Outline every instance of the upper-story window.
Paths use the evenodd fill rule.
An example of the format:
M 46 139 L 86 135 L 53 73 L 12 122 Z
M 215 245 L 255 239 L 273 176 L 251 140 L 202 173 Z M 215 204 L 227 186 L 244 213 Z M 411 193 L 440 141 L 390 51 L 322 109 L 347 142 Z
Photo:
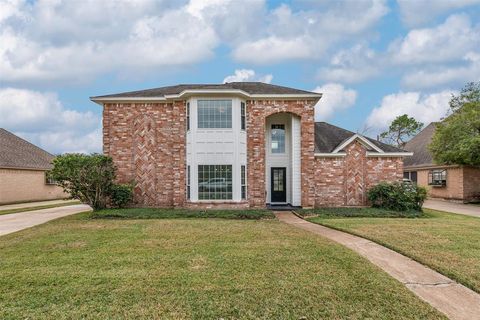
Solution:
M 246 126 L 246 112 L 245 103 L 243 102 L 241 102 L 241 130 L 245 130 Z
M 197 100 L 198 116 L 198 128 L 232 128 L 232 100 Z
M 285 125 L 281 124 L 272 124 L 271 129 L 271 152 L 274 153 L 285 153 Z

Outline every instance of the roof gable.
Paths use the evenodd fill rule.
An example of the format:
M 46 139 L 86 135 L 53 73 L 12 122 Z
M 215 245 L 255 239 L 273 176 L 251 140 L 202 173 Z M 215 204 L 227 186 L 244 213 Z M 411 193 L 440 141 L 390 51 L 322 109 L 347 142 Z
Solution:
M 392 146 L 386 144 L 368 137 L 364 136 L 324 122 L 315 122 L 315 153 L 324 154 L 339 154 L 347 146 L 354 141 L 359 141 L 366 147 L 368 151 L 376 153 L 406 153 L 405 150 Z
M 438 122 L 432 122 L 414 137 L 405 144 L 404 149 L 414 153 L 414 155 L 408 159 L 405 160 L 404 164 L 407 168 L 407 166 L 423 166 L 434 165 L 433 157 L 428 148 L 428 146 L 431 142 L 437 126 Z
M 0 127 L 0 168 L 10 168 L 33 169 L 47 170 L 52 168 L 51 161 L 53 160 L 54 156 L 42 149 Z

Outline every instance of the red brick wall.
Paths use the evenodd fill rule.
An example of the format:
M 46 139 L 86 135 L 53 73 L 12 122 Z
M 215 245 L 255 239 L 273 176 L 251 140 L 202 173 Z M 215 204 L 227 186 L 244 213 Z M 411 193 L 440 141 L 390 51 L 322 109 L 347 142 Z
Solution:
M 282 112 L 288 112 L 296 115 L 300 117 L 301 127 L 301 164 L 302 170 L 301 174 L 302 204 L 303 207 L 312 207 L 315 203 L 314 172 L 314 100 L 253 100 L 247 101 L 247 151 L 248 185 L 249 183 L 248 194 L 249 202 L 251 207 L 264 207 L 266 202 L 265 189 L 265 184 L 266 180 L 265 173 L 265 128 L 266 118 L 270 115 Z
M 476 167 L 463 167 L 464 200 L 467 201 L 480 200 L 480 168 Z
M 186 142 L 185 105 L 184 101 L 177 101 L 173 103 L 113 103 L 104 105 L 103 120 L 104 153 L 112 157 L 117 167 L 117 180 L 122 183 L 136 181 L 135 200 L 139 206 L 183 206 L 185 202 L 185 152 Z
M 315 162 L 315 193 L 316 197 L 315 202 L 315 207 L 342 206 L 358 206 L 367 205 L 367 200 L 366 193 L 372 186 L 382 181 L 400 181 L 403 176 L 403 162 L 402 158 L 394 157 L 367 157 L 365 148 L 359 142 L 355 141 L 346 148 L 346 157 L 316 157 Z
M 136 181 L 135 200 L 138 206 L 178 207 L 186 206 L 200 208 L 220 206 L 205 203 L 193 204 L 185 202 L 186 127 L 185 120 L 185 101 L 178 101 L 171 103 L 109 103 L 104 105 L 103 122 L 104 153 L 112 157 L 118 169 L 118 181 L 122 183 Z M 285 101 L 275 100 L 247 101 L 248 203 L 230 204 L 221 204 L 221 206 L 246 207 L 265 207 L 265 122 L 267 117 L 275 113 L 287 112 L 300 116 L 301 126 L 301 182 L 303 207 L 323 206 L 366 205 L 366 191 L 373 185 L 381 181 L 401 180 L 403 163 L 401 158 L 376 158 L 366 157 L 366 150 L 360 143 L 354 142 L 346 148 L 347 156 L 343 158 L 322 158 L 314 156 L 314 100 Z

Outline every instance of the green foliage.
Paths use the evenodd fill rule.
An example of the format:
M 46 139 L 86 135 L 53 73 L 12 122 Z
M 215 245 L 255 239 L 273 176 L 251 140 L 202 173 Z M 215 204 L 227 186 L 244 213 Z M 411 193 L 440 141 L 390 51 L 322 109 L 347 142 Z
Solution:
M 468 103 L 480 103 L 480 82 L 474 83 L 476 82 L 470 82 L 465 85 L 462 89 L 459 95 L 453 96 L 449 103 L 451 110 L 455 112 L 463 107 L 462 106 Z
M 391 210 L 379 208 L 373 208 L 369 207 L 365 208 L 339 207 L 332 207 L 330 208 L 326 208 L 304 209 L 296 210 L 296 213 L 305 218 L 312 217 L 319 217 L 323 219 L 334 218 L 357 218 L 361 217 L 378 218 L 411 218 L 424 217 L 424 214 L 420 211 L 416 210 L 400 211 Z
M 115 177 L 115 168 L 111 158 L 100 154 L 87 155 L 83 154 L 64 154 L 56 157 L 53 161 L 54 168 L 51 171 L 51 177 L 56 180 L 57 184 L 63 187 L 64 191 L 70 194 L 73 198 L 90 205 L 94 210 L 105 208 L 109 199 Z
M 471 83 L 464 88 L 459 96 L 454 96 L 450 102 L 451 107 L 454 112 L 447 118 L 443 122 L 438 124 L 436 131 L 429 146 L 431 152 L 435 161 L 440 164 L 451 164 L 472 165 L 476 166 L 480 165 L 480 83 L 475 84 Z
M 413 117 L 409 117 L 405 114 L 394 119 L 390 125 L 388 130 L 380 134 L 381 139 L 385 142 L 389 144 L 395 145 L 399 147 L 403 147 L 408 139 L 413 136 L 417 134 L 423 127 L 423 123 L 416 121 Z
M 94 212 L 91 216 L 92 218 L 101 219 L 173 219 L 178 218 L 182 219 L 189 218 L 211 218 L 234 219 L 250 219 L 254 220 L 263 219 L 273 219 L 274 217 L 272 211 L 268 210 L 207 210 L 203 211 L 199 210 L 179 209 L 151 208 L 130 208 L 126 209 L 107 209 Z
M 426 199 L 427 193 L 426 189 L 412 184 L 396 182 L 391 183 L 387 182 L 382 182 L 368 190 L 368 199 L 372 204 L 373 207 L 399 211 L 403 211 L 416 210 L 421 211 L 424 200 Z
M 134 185 L 132 184 L 114 184 L 111 189 L 110 199 L 111 197 L 111 203 L 114 207 L 123 208 L 125 207 L 133 201 L 133 193 Z

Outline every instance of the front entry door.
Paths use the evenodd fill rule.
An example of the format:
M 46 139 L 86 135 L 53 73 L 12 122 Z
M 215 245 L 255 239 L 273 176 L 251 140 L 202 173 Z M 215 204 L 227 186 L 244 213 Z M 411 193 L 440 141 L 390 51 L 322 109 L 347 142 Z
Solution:
M 286 167 L 272 167 L 271 170 L 271 203 L 280 202 L 286 202 Z

